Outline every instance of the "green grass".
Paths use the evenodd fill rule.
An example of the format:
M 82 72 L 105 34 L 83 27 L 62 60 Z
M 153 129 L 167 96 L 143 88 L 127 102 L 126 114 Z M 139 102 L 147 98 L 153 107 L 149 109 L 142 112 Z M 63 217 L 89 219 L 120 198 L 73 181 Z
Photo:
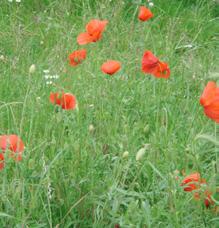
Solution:
M 209 134 L 212 140 L 217 142 L 215 124 L 204 116 L 202 108 L 199 104 L 199 98 L 206 84 L 218 70 L 216 59 L 218 53 L 216 40 L 218 5 L 210 0 L 185 1 L 181 0 L 156 0 L 153 8 L 154 18 L 144 24 L 137 20 L 137 12 L 140 1 L 72 0 L 24 0 L 19 4 L 1 0 L 0 7 L 0 55 L 5 55 L 5 60 L 0 62 L 0 134 L 17 134 L 24 140 L 26 147 L 22 162 L 18 163 L 8 159 L 5 168 L 0 174 L 0 227 L 113 227 L 116 223 L 124 227 L 219 227 L 219 216 L 211 209 L 205 209 L 203 202 L 195 202 L 190 193 L 185 193 L 173 176 L 175 170 L 185 170 L 186 175 L 198 170 L 214 190 L 219 184 L 215 182 L 218 175 L 219 165 L 217 158 L 219 150 L 214 143 L 202 138 L 196 139 L 199 134 Z M 86 46 L 88 54 L 86 62 L 72 69 L 68 64 L 68 54 L 79 48 L 76 42 L 77 35 L 84 31 L 85 24 L 92 18 L 108 19 L 109 23 L 101 41 Z M 171 76 L 168 80 L 155 78 L 141 73 L 141 58 L 145 50 L 150 50 L 162 59 L 170 64 Z M 51 91 L 60 91 L 60 89 L 76 94 L 80 109 L 74 112 L 58 111 L 50 103 L 48 98 Z M 100 65 L 108 59 L 115 59 L 122 62 L 122 70 L 112 77 L 103 75 L 100 70 Z M 60 76 L 55 85 L 46 86 L 43 69 Z M 151 144 L 141 162 L 136 162 L 135 153 L 147 143 Z M 29 66 L 36 63 L 36 73 L 29 75 Z M 123 151 L 129 151 L 129 159 L 122 158 Z M 95 127 L 95 132 L 89 132 L 88 128 L 91 124 Z M 48 193 L 48 188 L 52 188 L 52 198 Z M 182 47 L 192 43 L 192 48 Z

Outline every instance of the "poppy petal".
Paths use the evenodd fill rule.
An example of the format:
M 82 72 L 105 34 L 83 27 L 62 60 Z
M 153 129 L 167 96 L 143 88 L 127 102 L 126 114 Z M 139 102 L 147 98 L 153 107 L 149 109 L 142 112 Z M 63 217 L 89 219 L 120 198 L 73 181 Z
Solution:
M 206 106 L 208 106 L 213 100 L 216 93 L 216 89 L 217 87 L 215 82 L 211 81 L 209 82 L 208 83 L 205 88 L 202 95 L 201 96 L 200 100 L 200 104 L 205 107 Z
M 69 62 L 71 66 L 76 66 L 82 62 L 82 61 L 86 59 L 86 50 L 84 49 L 80 50 L 77 50 L 73 52 L 69 55 Z
M 107 74 L 112 75 L 118 71 L 119 71 L 121 67 L 121 63 L 117 61 L 113 60 L 108 60 L 107 62 L 103 63 L 103 65 L 101 67 L 102 72 Z
M 153 72 L 157 65 L 159 61 L 157 57 L 155 57 L 151 51 L 147 51 L 143 54 L 142 63 L 142 70 L 144 73 L 148 73 L 151 74 Z
M 9 135 L 10 149 L 11 150 L 14 152 L 22 153 L 24 150 L 24 144 L 20 138 L 16 135 Z
M 82 33 L 78 35 L 77 40 L 78 44 L 81 45 L 85 45 L 89 43 L 93 42 L 93 40 L 92 36 L 91 36 L 87 33 Z
M 0 154 L 0 172 L 4 167 L 4 155 L 2 154 Z
M 204 112 L 206 116 L 213 120 L 217 123 L 219 123 L 219 110 L 215 110 L 210 108 L 211 107 L 206 107 L 205 109 L 204 107 Z
M 159 62 L 156 67 L 154 71 L 151 73 L 155 76 L 159 78 L 165 78 L 165 79 L 169 78 L 170 74 L 170 70 L 168 64 L 164 62 Z
M 139 9 L 138 19 L 142 21 L 146 21 L 153 17 L 153 13 L 147 8 L 145 6 L 141 6 Z
M 75 96 L 69 93 L 65 93 L 65 95 L 64 93 L 62 97 L 62 101 L 61 105 L 63 109 L 67 110 L 71 110 L 76 108 L 76 100 Z
M 94 34 L 98 34 L 103 32 L 108 22 L 107 20 L 103 20 L 103 21 L 95 19 L 94 19 L 90 21 L 89 22 L 86 26 L 86 30 L 89 35 L 93 36 Z
M 50 97 L 49 98 L 51 103 L 54 104 L 61 105 L 61 99 L 59 93 L 50 93 Z
M 188 192 L 195 190 L 199 188 L 201 182 L 201 178 L 200 173 L 196 172 L 197 173 L 193 173 L 187 176 L 182 180 L 181 185 L 182 186 L 184 186 L 184 191 L 190 191 Z

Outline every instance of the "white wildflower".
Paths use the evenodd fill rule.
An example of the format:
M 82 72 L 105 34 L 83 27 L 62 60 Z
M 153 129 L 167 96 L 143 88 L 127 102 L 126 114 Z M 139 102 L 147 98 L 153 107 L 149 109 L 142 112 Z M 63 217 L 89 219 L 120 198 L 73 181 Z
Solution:
M 50 72 L 48 69 L 43 70 L 44 73 L 47 74 Z
M 153 2 L 149 2 L 149 7 L 153 7 L 154 5 L 154 3 Z
M 54 79 L 58 79 L 59 77 L 59 75 L 54 75 L 53 77 Z
M 50 85 L 54 82 L 50 81 L 46 81 L 47 86 L 48 85 Z

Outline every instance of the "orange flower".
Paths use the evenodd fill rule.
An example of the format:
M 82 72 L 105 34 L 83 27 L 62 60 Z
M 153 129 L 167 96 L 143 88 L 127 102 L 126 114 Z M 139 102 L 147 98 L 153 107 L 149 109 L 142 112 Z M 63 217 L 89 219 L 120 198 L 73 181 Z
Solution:
M 138 19 L 142 21 L 146 21 L 153 17 L 153 13 L 147 8 L 144 6 L 140 6 L 139 10 Z
M 74 95 L 69 93 L 61 93 L 63 94 L 57 93 L 50 93 L 50 102 L 54 104 L 58 105 L 62 107 L 62 109 L 67 110 L 72 110 L 76 108 L 77 104 L 76 99 Z
M 8 149 L 15 153 L 12 153 L 11 155 L 16 161 L 20 161 L 22 158 L 22 154 L 24 150 L 24 144 L 20 138 L 16 135 L 4 135 L 0 136 L 0 149 L 4 152 Z
M 84 49 L 80 50 L 77 50 L 71 53 L 69 56 L 70 65 L 73 66 L 75 66 L 79 64 L 84 60 L 86 59 L 86 50 Z
M 217 123 L 219 123 L 219 87 L 217 87 L 216 83 L 212 81 L 210 81 L 205 88 L 202 95 L 201 94 L 200 103 L 203 106 L 205 114 L 211 119 Z
M 151 51 L 146 51 L 143 56 L 142 61 L 142 71 L 145 73 L 151 74 L 158 78 L 169 78 L 170 74 L 170 70 L 168 64 L 164 62 L 161 62 L 156 56 L 155 57 Z
M 92 19 L 86 26 L 86 32 L 84 33 L 79 34 L 77 38 L 77 41 L 79 45 L 83 45 L 100 40 L 102 36 L 102 32 L 103 32 L 108 22 L 107 20 L 102 20 Z
M 197 171 L 196 173 L 191 174 L 187 176 L 182 180 L 181 185 L 181 186 L 185 186 L 184 189 L 184 191 L 188 191 L 191 192 L 191 191 L 199 189 L 201 184 L 205 183 L 207 182 L 203 179 L 201 179 L 200 175 Z
M 120 70 L 121 66 L 120 62 L 113 60 L 108 60 L 107 62 L 103 63 L 103 65 L 101 67 L 102 72 L 107 74 L 112 75 L 118 71 Z
M 4 167 L 4 155 L 2 154 L 0 154 L 0 172 Z

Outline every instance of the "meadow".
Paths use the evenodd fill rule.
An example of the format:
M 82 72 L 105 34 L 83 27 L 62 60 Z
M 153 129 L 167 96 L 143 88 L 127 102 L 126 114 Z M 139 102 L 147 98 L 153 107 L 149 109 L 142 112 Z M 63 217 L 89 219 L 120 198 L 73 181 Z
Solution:
M 20 162 L 15 162 L 6 151 L 5 156 L 5 167 L 0 172 L 0 227 L 94 227 L 98 228 L 107 227 L 219 227 L 219 211 L 216 191 L 219 186 L 219 126 L 205 115 L 199 101 L 201 95 L 208 81 L 212 80 L 219 83 L 218 64 L 218 44 L 217 35 L 218 27 L 219 5 L 214 0 L 153 0 L 154 6 L 150 8 L 155 17 L 145 22 L 138 21 L 138 10 L 140 5 L 149 6 L 145 0 L 21 0 L 21 2 L 0 0 L 0 135 L 15 134 L 22 138 L 25 148 Z M 198 171 L 206 180 L 214 195 L 214 204 L 207 208 L 201 199 L 195 201 L 192 193 L 184 191 L 181 182 L 185 176 Z M 142 72 L 141 67 L 142 56 L 146 50 L 150 50 L 169 65 L 171 73 L 169 79 L 157 78 Z M 106 28 L 100 41 L 82 46 L 77 45 L 77 36 L 85 30 L 85 25 L 92 19 L 109 20 Z M 65 91 L 75 95 L 78 103 L 76 110 L 62 110 L 49 101 L 50 92 Z M 82 48 L 87 49 L 87 59 L 75 67 L 69 66 L 68 54 Z M 109 59 L 121 61 L 121 70 L 111 76 L 104 74 L 100 69 L 102 64 Z M 136 155 L 141 148 L 146 148 L 140 158 L 136 160 Z M 31 64 L 35 64 L 35 69 L 30 71 Z

